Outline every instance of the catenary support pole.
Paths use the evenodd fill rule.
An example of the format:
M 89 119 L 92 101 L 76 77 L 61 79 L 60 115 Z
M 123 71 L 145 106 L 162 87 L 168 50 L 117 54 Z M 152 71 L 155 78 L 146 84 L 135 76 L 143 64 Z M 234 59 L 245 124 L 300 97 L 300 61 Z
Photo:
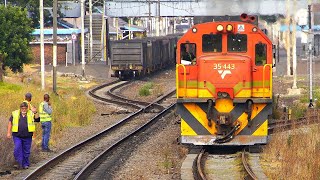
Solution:
M 308 21 L 309 27 L 309 45 L 308 49 L 309 61 L 309 100 L 310 98 L 309 106 L 310 108 L 314 107 L 313 102 L 313 91 L 312 93 L 313 88 L 312 75 L 313 72 L 312 67 L 313 69 L 312 64 L 312 35 L 311 18 L 311 5 L 308 5 L 308 19 L 309 23 Z
M 292 28 L 293 26 L 292 35 L 292 51 L 293 67 L 293 84 L 292 89 L 297 89 L 297 72 L 296 70 L 297 66 L 297 62 L 296 45 L 296 23 L 295 18 L 292 18 Z M 294 6 L 293 10 L 293 14 L 295 15 L 296 9 L 296 4 L 297 4 L 296 0 L 294 0 L 293 6 Z
M 44 50 L 44 19 L 43 4 L 43 0 L 40 0 L 40 4 L 39 8 L 40 12 L 40 56 L 41 72 L 41 89 L 44 90 L 45 88 L 45 67 Z
M 286 0 L 286 24 L 288 28 L 288 30 L 286 32 L 286 43 L 287 59 L 287 76 L 290 76 L 291 74 L 291 48 L 290 27 L 290 22 L 291 16 L 290 9 L 289 5 L 290 7 L 290 0 Z
M 85 41 L 84 32 L 84 16 L 85 10 L 84 6 L 85 0 L 81 0 L 81 51 L 82 73 L 82 77 L 85 78 L 85 46 L 84 39 Z
M 89 19 L 90 35 L 89 39 L 90 45 L 90 54 L 88 62 L 92 61 L 93 55 L 93 29 L 92 25 L 93 21 L 92 16 L 92 0 L 89 0 Z
M 57 93 L 57 71 L 56 66 L 57 68 L 57 0 L 54 0 L 53 3 L 53 91 L 56 95 Z

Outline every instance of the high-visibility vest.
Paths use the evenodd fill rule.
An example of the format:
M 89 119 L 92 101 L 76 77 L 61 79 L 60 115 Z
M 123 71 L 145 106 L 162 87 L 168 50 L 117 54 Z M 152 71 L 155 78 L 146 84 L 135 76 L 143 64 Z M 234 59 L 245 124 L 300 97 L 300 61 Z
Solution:
M 31 109 L 33 106 L 29 101 L 25 100 L 22 102 L 26 102 L 28 105 L 28 110 L 32 110 Z
M 12 132 L 18 132 L 19 121 L 20 115 L 20 110 L 16 110 L 12 112 L 13 119 L 12 122 Z M 27 120 L 28 132 L 35 132 L 34 115 L 31 110 L 28 110 L 27 113 Z
M 39 111 L 40 122 L 47 122 L 52 120 L 52 119 L 51 115 L 45 112 L 43 106 L 44 108 L 44 103 L 46 102 L 41 102 L 39 106 L 38 113 Z

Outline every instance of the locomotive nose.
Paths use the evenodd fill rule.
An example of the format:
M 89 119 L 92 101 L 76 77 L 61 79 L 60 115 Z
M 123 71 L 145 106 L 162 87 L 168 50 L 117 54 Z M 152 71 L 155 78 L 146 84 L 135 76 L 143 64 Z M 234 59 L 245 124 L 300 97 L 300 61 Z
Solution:
M 206 60 L 200 61 L 199 68 L 200 76 L 199 74 L 200 81 L 204 79 L 205 84 L 213 86 L 215 90 L 214 94 L 216 98 L 224 98 L 228 97 L 232 98 L 243 89 L 247 89 L 251 88 L 252 76 L 250 70 L 251 67 L 250 60 L 242 57 L 236 57 L 228 59 L 221 57 L 214 57 L 214 60 Z M 252 96 L 249 94 L 246 96 Z

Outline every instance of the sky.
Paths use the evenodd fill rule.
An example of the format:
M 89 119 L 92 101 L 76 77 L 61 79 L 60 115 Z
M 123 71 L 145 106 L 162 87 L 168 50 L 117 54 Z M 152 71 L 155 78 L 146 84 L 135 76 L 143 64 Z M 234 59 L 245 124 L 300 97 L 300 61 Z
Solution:
M 238 15 L 243 13 L 252 14 L 260 14 L 264 15 L 279 14 L 286 14 L 286 0 L 200 0 L 197 2 L 180 2 L 177 0 L 174 2 L 169 2 L 166 0 L 167 2 L 160 2 L 160 10 L 161 16 L 192 16 L 215 15 L 213 16 L 222 15 Z M 134 2 L 131 3 L 127 2 L 111 1 L 107 1 L 107 14 L 111 16 L 119 17 L 138 16 L 148 16 L 149 12 L 149 6 L 148 1 Z M 150 12 L 151 16 L 158 16 L 158 3 L 150 3 Z M 308 5 L 308 0 L 297 0 L 297 10 L 304 8 L 307 9 Z M 293 9 L 293 0 L 290 0 L 290 9 Z

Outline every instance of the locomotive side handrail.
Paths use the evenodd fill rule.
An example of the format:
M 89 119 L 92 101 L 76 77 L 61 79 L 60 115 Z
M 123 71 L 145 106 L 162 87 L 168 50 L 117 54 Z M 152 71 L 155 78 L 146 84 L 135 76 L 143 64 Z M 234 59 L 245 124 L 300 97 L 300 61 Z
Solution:
M 263 98 L 265 98 L 265 69 L 268 65 L 270 68 L 270 81 L 269 85 L 270 89 L 269 92 L 270 90 L 270 98 L 272 98 L 272 64 L 265 64 L 263 68 Z
M 176 88 L 177 86 L 176 95 L 178 99 L 179 97 L 179 79 L 178 75 L 179 77 L 179 71 L 178 73 L 179 66 L 182 66 L 183 67 L 184 75 L 183 74 L 184 78 L 184 91 L 185 89 L 184 97 L 186 97 L 187 90 L 186 88 L 187 84 L 186 79 L 186 69 L 185 65 L 181 64 L 176 64 Z

